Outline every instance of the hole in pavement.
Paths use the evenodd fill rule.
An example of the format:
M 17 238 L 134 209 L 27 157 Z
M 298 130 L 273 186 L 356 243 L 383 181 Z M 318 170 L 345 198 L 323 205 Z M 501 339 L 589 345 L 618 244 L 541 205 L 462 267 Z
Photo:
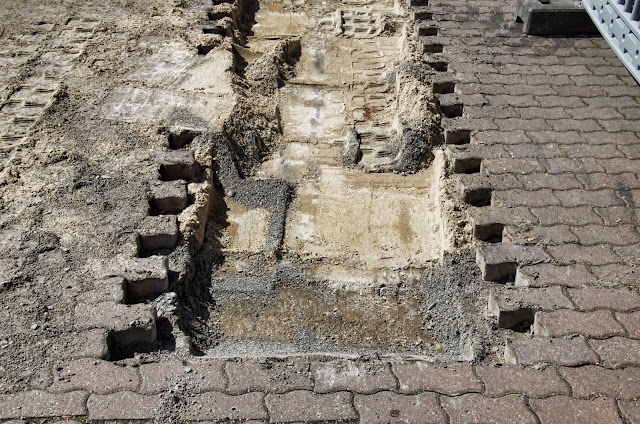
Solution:
M 409 354 L 470 360 L 485 348 L 489 327 L 482 317 L 485 296 L 472 249 L 452 249 L 443 202 L 444 158 L 440 147 L 445 140 L 431 81 L 448 64 L 411 55 L 402 47 L 414 40 L 405 38 L 407 15 L 398 15 L 392 1 L 361 2 L 309 1 L 291 6 L 275 1 L 261 1 L 245 44 L 233 49 L 243 95 L 224 127 L 225 141 L 218 145 L 214 167 L 220 184 L 212 190 L 207 224 L 202 244 L 194 256 L 192 277 L 178 287 L 179 320 L 196 353 L 213 357 L 303 354 Z M 179 139 L 171 146 L 185 146 Z

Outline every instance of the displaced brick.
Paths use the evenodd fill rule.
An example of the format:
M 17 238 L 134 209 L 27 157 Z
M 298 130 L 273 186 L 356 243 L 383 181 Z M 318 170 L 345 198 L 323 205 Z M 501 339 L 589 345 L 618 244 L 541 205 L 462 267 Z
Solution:
M 81 416 L 87 414 L 86 403 L 88 393 L 84 391 L 78 391 L 60 394 L 52 394 L 37 390 L 12 394 L 0 395 L 0 419 L 47 417 L 72 416 Z
M 611 311 L 599 310 L 591 312 L 579 312 L 565 309 L 549 312 L 540 312 L 536 313 L 533 327 L 535 336 L 554 337 L 558 337 L 573 334 L 579 334 L 591 337 L 603 337 L 624 334 L 624 328 L 615 320 Z
M 590 310 L 599 308 L 603 308 L 620 311 L 626 311 L 640 308 L 640 295 L 637 290 L 626 287 L 614 289 L 595 287 L 579 288 L 569 289 L 569 295 L 574 301 L 578 309 L 585 310 Z
M 315 392 L 322 393 L 344 390 L 348 390 L 357 393 L 373 393 L 382 390 L 395 390 L 397 387 L 396 379 L 391 372 L 390 365 L 385 362 L 377 362 L 332 361 L 325 363 L 312 363 L 312 370 L 315 376 Z
M 106 395 L 92 394 L 87 401 L 88 418 L 92 420 L 115 420 L 120 419 L 124 420 L 151 419 L 155 418 L 155 410 L 161 398 L 157 395 L 153 396 L 147 396 L 128 391 L 125 391 Z
M 586 340 L 582 337 L 575 337 L 570 339 L 560 338 L 536 337 L 528 339 L 515 340 L 507 343 L 505 350 L 505 362 L 513 364 L 531 365 L 544 364 L 556 364 L 568 366 L 576 366 L 586 364 L 595 364 L 599 362 L 598 357 L 592 349 L 587 345 Z
M 103 328 L 111 330 L 110 336 L 113 341 L 120 346 L 126 346 L 137 343 L 151 343 L 155 341 L 157 336 L 156 323 L 157 317 L 155 307 L 141 304 L 131 305 L 125 305 L 109 302 L 105 302 L 94 305 L 80 304 L 75 307 L 76 325 L 82 329 Z
M 354 401 L 355 406 L 360 416 L 360 422 L 374 424 L 386 424 L 392 422 L 417 423 L 446 423 L 446 418 L 438 402 L 436 393 L 426 393 L 415 395 L 401 395 L 391 392 L 385 391 L 370 395 L 356 395 Z
M 493 397 L 500 397 L 509 394 L 523 394 L 532 397 L 545 397 L 555 394 L 569 394 L 569 386 L 557 373 L 555 367 L 547 367 L 541 370 L 533 368 L 524 368 L 517 365 L 507 364 L 499 366 L 493 365 L 476 367 L 476 372 L 483 381 L 485 386 L 485 395 Z
M 207 392 L 187 398 L 187 407 L 183 417 L 184 420 L 248 420 L 252 419 L 263 420 L 268 418 L 267 412 L 263 405 L 264 394 L 255 392 L 237 396 L 230 396 L 225 394 L 214 392 Z
M 603 340 L 591 340 L 590 345 L 600 357 L 604 366 L 611 368 L 615 368 L 623 366 L 636 366 L 640 365 L 640 340 L 636 340 L 618 336 Z
M 245 393 L 251 391 L 260 391 L 268 393 L 282 393 L 294 390 L 313 390 L 313 384 L 309 362 L 304 360 L 296 359 L 281 362 L 279 361 L 262 361 L 255 359 L 241 362 L 235 362 L 231 361 L 226 363 L 226 371 L 229 381 L 229 387 L 228 392 L 232 394 Z
M 604 423 L 621 423 L 614 400 L 610 398 L 596 398 L 592 400 L 586 400 L 574 399 L 567 396 L 556 396 L 545 399 L 530 399 L 530 405 L 539 417 L 542 424 L 555 423 L 569 423 L 581 424 Z
M 513 245 L 506 243 L 499 243 L 491 245 L 482 245 L 477 248 L 476 261 L 482 271 L 484 280 L 497 282 L 510 281 L 514 280 L 518 265 L 523 265 L 546 261 L 550 259 L 549 257 L 541 246 L 523 246 Z
M 640 368 L 630 367 L 618 370 L 612 370 L 593 365 L 583 366 L 585 367 L 571 368 L 560 368 L 560 373 L 569 383 L 572 388 L 574 397 L 591 398 L 596 396 L 613 397 L 620 399 L 635 399 L 640 397 Z
M 199 393 L 207 391 L 224 391 L 226 386 L 226 381 L 223 372 L 224 362 L 219 360 L 211 360 L 201 363 L 188 363 L 178 360 L 164 362 L 144 364 L 139 367 L 141 382 L 138 392 L 144 394 L 154 394 L 163 392 L 177 385 L 192 393 Z
M 537 423 L 535 416 L 527 406 L 523 397 L 518 395 L 510 395 L 498 398 L 491 398 L 478 394 L 467 394 L 459 397 L 442 397 L 442 403 L 443 407 L 448 414 L 452 422 L 457 423 L 511 423 L 515 422 L 522 423 Z
M 406 363 L 396 363 L 392 364 L 393 370 L 399 381 L 400 385 L 400 392 L 405 393 L 415 393 L 427 391 L 433 391 L 446 394 L 454 395 L 471 392 L 478 392 L 482 391 L 482 386 L 480 382 L 474 374 L 472 367 L 468 364 L 456 364 L 447 366 L 425 362 L 410 362 Z
M 89 358 L 82 358 L 63 364 L 56 365 L 54 372 L 54 380 L 52 385 L 48 390 L 53 393 L 61 393 L 85 389 L 98 394 L 106 394 L 122 390 L 128 390 L 135 391 L 139 383 L 139 378 L 135 368 L 126 366 L 120 366 L 113 363 L 102 360 Z
M 339 392 L 328 394 L 317 394 L 307 391 L 294 391 L 284 394 L 268 394 L 264 400 L 270 413 L 270 422 L 274 423 L 316 421 L 349 420 L 353 420 L 358 417 L 351 403 L 351 394 L 348 392 Z

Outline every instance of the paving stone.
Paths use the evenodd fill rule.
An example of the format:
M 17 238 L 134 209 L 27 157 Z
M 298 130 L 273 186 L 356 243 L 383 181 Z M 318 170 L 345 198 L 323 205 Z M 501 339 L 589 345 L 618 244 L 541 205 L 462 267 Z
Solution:
M 616 194 L 614 190 L 608 189 L 589 191 L 580 189 L 578 190 L 560 190 L 555 192 L 555 195 L 559 200 L 563 207 L 591 206 L 598 207 L 621 206 L 624 205 L 622 201 Z
M 468 394 L 457 397 L 443 397 L 441 401 L 444 409 L 448 413 L 451 423 L 511 423 L 515 422 L 522 423 L 537 423 L 536 417 L 527 406 L 523 397 L 516 395 L 510 395 L 499 398 L 491 398 L 478 394 Z
M 640 401 L 626 401 L 620 400 L 622 401 L 618 401 L 619 408 L 623 415 L 630 423 L 635 424 L 640 423 Z
M 96 289 L 87 291 L 78 295 L 77 299 L 77 303 L 82 303 L 93 304 L 103 302 L 109 302 L 124 303 L 126 295 L 126 280 L 122 277 L 111 277 L 102 279 L 95 282 Z
M 144 364 L 139 367 L 141 382 L 138 392 L 142 394 L 153 394 L 160 393 L 167 390 L 176 385 L 183 387 L 191 393 L 199 393 L 207 391 L 224 391 L 226 387 L 226 382 L 223 370 L 224 362 L 219 360 L 211 360 L 201 363 L 188 363 L 178 360 L 155 363 Z
M 264 394 L 255 392 L 237 396 L 230 396 L 225 394 L 214 392 L 207 392 L 190 397 L 187 401 L 187 409 L 182 419 L 189 420 L 248 420 L 253 419 L 260 420 L 268 418 L 267 412 L 264 407 L 263 402 Z
M 142 247 L 149 250 L 164 249 L 171 249 L 175 248 L 178 238 L 178 224 L 176 215 L 164 215 L 162 216 L 148 216 L 144 218 L 141 228 L 138 230 Z
M 554 260 L 561 264 L 570 264 L 577 263 L 597 265 L 603 265 L 621 262 L 620 257 L 616 255 L 611 246 L 606 245 L 584 246 L 577 244 L 566 244 L 559 246 L 548 246 L 547 249 L 549 253 Z
M 163 292 L 167 290 L 169 282 L 168 277 L 168 259 L 163 256 L 154 256 L 147 258 L 132 258 L 118 257 L 112 260 L 106 269 L 102 270 L 96 274 L 100 277 L 106 277 L 119 276 L 124 277 L 127 282 L 127 297 L 133 299 Z
M 552 190 L 544 189 L 532 191 L 526 190 L 508 190 L 500 191 L 494 190 L 492 194 L 492 200 L 491 204 L 497 207 L 505 207 L 505 208 L 522 206 L 527 207 L 541 207 L 558 205 L 559 202 Z
M 562 174 L 558 175 L 552 175 L 544 173 L 535 173 L 531 174 L 527 174 L 517 176 L 528 190 L 550 189 L 561 190 L 578 189 L 583 187 L 582 183 L 573 175 L 566 175 Z
M 582 312 L 565 309 L 561 309 L 553 312 L 540 312 L 536 313 L 533 327 L 534 331 L 534 335 L 546 337 L 558 337 L 573 334 L 580 334 L 589 337 L 604 337 L 624 334 L 624 328 L 615 320 L 611 311 L 599 310 L 591 312 Z
M 294 390 L 313 390 L 313 382 L 309 362 L 302 359 L 294 359 L 281 362 L 277 361 L 261 361 L 256 359 L 240 362 L 230 361 L 226 363 L 226 371 L 229 381 L 228 392 L 232 394 L 245 393 L 251 391 L 262 391 L 266 393 L 282 393 Z
M 476 372 L 483 381 L 485 386 L 485 395 L 493 397 L 500 397 L 509 394 L 522 394 L 532 397 L 545 397 L 555 394 L 569 394 L 569 386 L 557 373 L 555 367 L 550 366 L 541 370 L 533 368 L 524 368 L 520 366 L 511 364 L 504 364 L 499 366 L 495 365 L 479 366 L 476 367 Z
M 113 363 L 97 359 L 87 358 L 81 358 L 70 362 L 57 364 L 54 371 L 54 380 L 52 385 L 48 390 L 53 393 L 61 393 L 85 389 L 98 394 L 106 394 L 117 391 L 124 390 L 130 390 L 135 391 L 139 383 L 139 378 L 135 368 L 127 366 L 120 366 Z
M 322 363 L 314 362 L 312 365 L 312 370 L 314 374 L 315 386 L 315 392 L 320 393 L 324 393 L 344 390 L 348 390 L 357 393 L 373 393 L 382 390 L 393 390 L 397 389 L 396 379 L 392 373 L 389 363 L 383 362 L 358 362 L 345 360 Z
M 87 411 L 86 406 L 86 401 L 89 394 L 84 391 L 78 391 L 60 394 L 52 394 L 37 390 L 10 394 L 0 395 L 0 419 L 43 417 L 76 416 L 86 415 Z
M 531 244 L 541 244 L 546 246 L 553 245 L 558 245 L 578 242 L 578 238 L 571 232 L 569 227 L 564 225 L 549 226 L 551 227 L 529 226 L 505 226 L 502 235 L 503 242 L 520 245 Z M 534 218 L 533 223 L 538 220 Z
M 589 365 L 584 367 L 572 368 L 560 368 L 560 372 L 564 378 L 568 381 L 572 388 L 574 397 L 591 398 L 597 396 L 614 397 L 618 399 L 635 399 L 640 397 L 640 368 L 630 367 L 617 370 L 612 370 L 593 365 Z
M 197 171 L 197 164 L 195 161 L 193 152 L 189 150 L 170 150 L 166 151 L 156 151 L 155 153 L 156 159 L 160 165 L 160 172 L 161 176 L 164 181 L 178 180 L 180 179 L 189 181 L 188 180 L 194 179 Z
M 542 159 L 541 162 L 545 165 L 547 173 L 554 174 L 570 173 L 577 174 L 600 173 L 605 172 L 605 168 L 598 163 L 595 159 L 591 158 L 552 158 L 548 159 Z
M 635 312 L 627 313 L 616 313 L 615 315 L 618 321 L 624 326 L 627 331 L 628 337 L 633 338 L 640 339 L 640 310 Z
M 540 287 L 556 285 L 571 287 L 577 287 L 597 284 L 597 280 L 589 271 L 585 265 L 579 264 L 564 266 L 560 266 L 549 264 L 532 265 L 519 267 L 516 273 L 515 284 L 519 286 Z
M 474 206 L 485 206 L 491 203 L 491 194 L 492 190 L 489 179 L 477 174 L 472 175 L 458 175 L 458 190 L 461 195 L 464 202 Z
M 498 282 L 514 280 L 518 265 L 523 265 L 540 262 L 548 261 L 550 258 L 541 246 L 525 246 L 513 245 L 506 243 L 498 243 L 490 245 L 482 245 L 477 248 L 476 261 L 481 269 L 483 274 L 483 279 L 487 281 L 494 281 Z
M 589 424 L 594 423 L 621 423 L 614 400 L 610 398 L 596 398 L 592 400 L 586 400 L 574 399 L 567 396 L 556 396 L 545 399 L 531 399 L 529 403 L 540 419 L 542 424 L 561 423 Z
M 155 181 L 150 181 L 149 187 L 151 194 L 151 204 L 160 214 L 174 214 L 179 213 L 188 206 L 188 202 L 187 183 L 181 180 L 164 182 L 164 181 Z
M 81 346 L 73 357 L 83 357 L 96 358 L 108 360 L 110 355 L 108 343 L 109 333 L 107 329 L 94 329 L 81 332 L 79 335 Z
M 392 364 L 393 370 L 399 381 L 401 393 L 417 393 L 427 391 L 433 391 L 446 394 L 455 395 L 470 392 L 478 392 L 482 391 L 482 386 L 480 382 L 474 374 L 471 365 L 462 363 L 448 366 L 423 362 L 409 362 L 407 363 L 396 363 Z
M 136 343 L 151 343 L 155 341 L 157 336 L 156 325 L 156 311 L 154 306 L 138 304 L 134 305 L 125 305 L 109 302 L 104 302 L 94 305 L 80 304 L 76 306 L 75 313 L 77 324 L 81 329 L 104 328 L 111 330 L 111 337 L 115 343 L 121 346 L 127 346 Z
M 582 227 L 572 227 L 572 231 L 578 238 L 580 244 L 587 246 L 599 244 L 605 244 L 621 246 L 636 244 L 640 242 L 640 236 L 637 231 L 635 226 L 631 225 L 606 226 L 596 225 L 590 225 Z
M 392 392 L 385 391 L 370 395 L 355 395 L 354 403 L 362 423 L 381 424 L 386 424 L 391 422 L 408 423 L 446 423 L 446 417 L 439 404 L 436 393 L 426 393 L 415 395 L 400 395 Z
M 611 368 L 615 368 L 623 366 L 633 366 L 640 365 L 640 340 L 629 339 L 624 337 L 613 337 L 605 340 L 591 340 L 590 345 L 600 357 L 604 366 Z
M 590 268 L 593 274 L 601 284 L 608 286 L 613 286 L 628 285 L 637 286 L 637 284 L 640 279 L 640 270 L 634 267 L 631 267 L 620 264 L 614 264 L 616 265 L 593 266 Z
M 348 392 L 339 392 L 328 394 L 315 394 L 309 391 L 295 391 L 284 394 L 270 394 L 266 395 L 265 400 L 266 405 L 270 413 L 270 422 L 274 423 L 293 422 L 345 420 L 353 420 L 357 419 L 357 415 L 351 403 L 351 394 Z
M 496 175 L 508 173 L 521 175 L 535 173 L 545 172 L 544 166 L 536 159 L 515 159 L 500 158 L 496 159 L 486 159 L 482 161 L 481 168 L 481 172 L 490 175 Z
M 591 310 L 601 308 L 609 309 L 619 311 L 626 311 L 640 308 L 640 295 L 637 290 L 627 287 L 614 289 L 597 287 L 591 287 L 587 288 L 574 288 L 568 290 L 569 295 L 575 303 L 578 309 L 585 310 Z
M 602 224 L 603 220 L 600 215 L 597 214 L 592 207 L 588 206 L 571 208 L 567 208 L 558 206 L 548 206 L 550 207 L 536 208 L 531 209 L 532 214 L 538 218 L 540 225 L 546 226 L 557 225 L 572 225 L 574 226 L 592 224 Z
M 561 287 L 555 286 L 544 288 L 508 288 L 495 286 L 490 289 L 488 305 L 488 311 L 498 318 L 498 326 L 501 328 L 511 328 L 523 322 L 533 323 L 534 315 L 536 311 L 545 310 L 553 310 L 559 308 L 573 308 L 572 304 L 562 291 Z
M 533 338 L 517 340 L 508 342 L 505 349 L 505 362 L 513 364 L 529 365 L 548 364 L 555 364 L 569 366 L 575 366 L 587 364 L 597 364 L 600 360 L 593 350 L 587 345 L 586 340 L 582 337 L 576 337 L 568 339 L 562 338 L 535 337 Z
M 155 410 L 160 400 L 160 396 L 147 396 L 128 391 L 121 392 L 105 395 L 95 394 L 91 394 L 87 402 L 88 418 L 92 420 L 115 420 L 120 419 L 124 420 L 153 419 L 155 416 Z
M 480 240 L 487 241 L 501 239 L 505 225 L 521 225 L 535 220 L 535 218 L 530 212 L 528 208 L 511 208 L 507 209 L 490 206 L 484 207 L 467 207 L 467 219 L 472 227 L 474 236 Z

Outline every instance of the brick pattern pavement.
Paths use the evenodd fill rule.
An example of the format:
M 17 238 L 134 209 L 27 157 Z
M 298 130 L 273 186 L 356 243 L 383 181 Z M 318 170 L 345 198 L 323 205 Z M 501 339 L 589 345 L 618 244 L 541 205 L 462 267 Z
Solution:
M 637 206 L 640 189 L 640 124 L 640 88 L 601 38 L 527 37 L 513 21 L 514 5 L 503 0 L 466 1 L 462 0 L 411 0 L 427 59 L 441 72 L 434 82 L 445 115 L 448 165 L 453 178 L 458 178 L 461 201 L 468 203 L 468 222 L 478 242 L 478 263 L 492 292 L 489 310 L 506 341 L 500 364 L 440 364 L 415 361 L 326 361 L 301 358 L 276 361 L 209 361 L 205 363 L 166 362 L 161 364 L 118 365 L 102 360 L 105 348 L 93 348 L 85 357 L 57 365 L 32 391 L 0 396 L 0 418 L 81 416 L 90 419 L 151 419 L 170 406 L 180 419 L 215 421 L 229 419 L 251 422 L 351 421 L 364 423 L 409 422 L 560 422 L 593 423 L 640 422 L 640 299 L 636 267 L 640 259 Z M 532 328 L 530 334 L 512 330 L 523 326 Z M 105 340 L 99 329 L 95 338 Z

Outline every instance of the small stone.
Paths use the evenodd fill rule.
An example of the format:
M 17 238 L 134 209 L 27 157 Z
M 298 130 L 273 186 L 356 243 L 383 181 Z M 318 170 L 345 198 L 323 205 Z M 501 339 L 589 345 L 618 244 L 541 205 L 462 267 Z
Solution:
M 192 372 L 192 368 L 188 367 L 185 367 L 184 370 L 185 373 L 190 373 Z
M 33 324 L 32 326 L 31 324 L 31 329 L 33 330 L 37 330 L 39 326 L 38 324 Z

